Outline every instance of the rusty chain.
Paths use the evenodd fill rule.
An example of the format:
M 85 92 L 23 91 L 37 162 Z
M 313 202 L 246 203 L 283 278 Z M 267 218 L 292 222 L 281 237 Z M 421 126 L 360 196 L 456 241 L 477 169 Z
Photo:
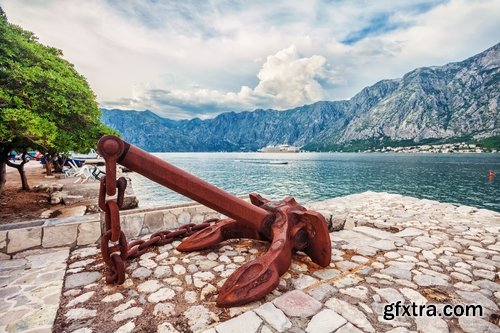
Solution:
M 125 192 L 127 181 L 123 176 L 116 180 L 110 180 L 113 186 L 106 185 L 106 175 L 100 179 L 99 202 L 99 207 L 104 214 L 103 232 L 101 237 L 100 248 L 103 259 L 108 268 L 109 272 L 106 276 L 106 283 L 124 284 L 125 278 L 125 274 L 126 260 L 130 258 L 136 258 L 147 252 L 148 248 L 155 246 L 161 246 L 171 243 L 175 240 L 189 236 L 198 231 L 206 228 L 220 220 L 216 218 L 207 220 L 200 224 L 193 223 L 181 226 L 176 230 L 169 230 L 156 232 L 152 234 L 148 240 L 136 240 L 128 243 L 126 236 L 121 229 L 120 222 L 120 215 L 119 211 L 123 205 Z M 108 190 L 116 187 L 117 191 L 117 198 L 106 200 L 106 195 L 114 195 L 114 191 Z

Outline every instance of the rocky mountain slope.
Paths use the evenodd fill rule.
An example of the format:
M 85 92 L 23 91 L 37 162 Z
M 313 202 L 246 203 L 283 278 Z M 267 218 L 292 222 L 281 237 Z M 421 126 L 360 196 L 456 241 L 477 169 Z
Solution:
M 410 72 L 400 79 L 384 80 L 364 89 L 349 100 L 344 101 L 320 102 L 284 111 L 262 110 L 223 113 L 212 119 L 204 120 L 197 119 L 176 121 L 160 117 L 149 111 L 102 110 L 104 122 L 122 133 L 124 139 L 149 151 L 222 151 L 255 150 L 270 144 L 286 143 L 312 150 L 350 150 L 387 145 L 405 145 L 425 142 L 467 140 L 500 136 L 500 43 L 483 52 L 464 61 L 437 67 L 423 67 Z

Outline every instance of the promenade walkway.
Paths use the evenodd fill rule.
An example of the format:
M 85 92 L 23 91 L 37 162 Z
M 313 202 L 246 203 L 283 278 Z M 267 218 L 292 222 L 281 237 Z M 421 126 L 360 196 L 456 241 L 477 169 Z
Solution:
M 331 232 L 332 254 L 330 267 L 320 268 L 302 254 L 296 254 L 288 272 L 283 275 L 276 290 L 260 301 L 236 308 L 221 309 L 214 306 L 218 289 L 235 269 L 266 251 L 268 244 L 249 240 L 225 242 L 211 250 L 183 254 L 175 250 L 176 243 L 153 249 L 141 257 L 129 262 L 126 282 L 121 286 L 106 285 L 103 279 L 104 266 L 96 246 L 29 251 L 18 255 L 12 260 L 0 260 L 0 332 L 72 332 L 76 333 L 137 332 L 195 332 L 218 333 L 241 332 L 261 333 L 278 332 L 338 333 L 375 332 L 499 332 L 500 274 L 500 214 L 491 211 L 384 193 L 367 192 L 315 203 L 309 207 L 322 213 L 342 230 Z M 443 315 L 445 304 L 464 305 L 477 304 L 483 313 L 468 317 L 424 316 L 403 315 L 388 304 L 427 305 L 426 311 L 434 306 Z

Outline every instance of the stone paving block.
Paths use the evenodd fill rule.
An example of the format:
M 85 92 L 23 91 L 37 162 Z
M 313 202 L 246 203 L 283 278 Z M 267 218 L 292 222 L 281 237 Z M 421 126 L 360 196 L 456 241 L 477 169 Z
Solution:
M 324 309 L 313 317 L 309 323 L 306 329 L 306 333 L 328 333 L 335 332 L 339 328 L 346 324 L 347 320 L 338 314 L 334 311 L 330 309 Z
M 85 302 L 89 300 L 95 293 L 95 291 L 91 291 L 83 294 L 73 299 L 67 303 L 66 307 L 71 307 L 77 304 Z
M 354 262 L 348 261 L 342 261 L 335 263 L 336 268 L 340 269 L 342 271 L 348 271 L 352 269 L 358 268 L 361 265 L 359 264 Z
M 472 280 L 470 276 L 461 273 L 455 272 L 453 272 L 449 275 L 453 278 L 460 281 L 467 282 L 471 282 Z
M 97 242 L 100 238 L 101 234 L 100 222 L 87 222 L 79 224 L 78 228 L 77 245 L 84 245 L 93 244 Z
M 273 302 L 276 307 L 280 309 L 288 316 L 305 318 L 310 317 L 317 313 L 321 308 L 322 304 L 310 296 L 299 290 L 294 290 L 286 293 L 275 299 Z
M 386 251 L 391 251 L 396 249 L 396 247 L 394 243 L 394 242 L 395 241 L 382 239 L 374 242 L 369 245 L 374 248 Z
M 212 312 L 202 305 L 196 305 L 188 308 L 184 313 L 184 317 L 186 317 L 191 330 L 196 333 L 204 330 L 207 326 L 219 318 Z M 259 320 L 259 318 L 254 314 Z
M 135 325 L 133 321 L 130 321 L 125 324 L 119 327 L 114 333 L 130 333 L 134 331 Z
M 334 298 L 330 298 L 325 304 L 326 307 L 330 308 L 335 311 L 339 315 L 346 319 L 357 327 L 361 328 L 364 332 L 375 333 L 375 330 L 366 317 L 363 312 L 359 310 L 356 306 L 350 304 L 342 300 Z
M 363 278 L 357 275 L 353 274 L 349 274 L 349 275 L 343 277 L 333 282 L 333 285 L 338 288 L 343 288 L 355 285 L 362 281 L 364 279 Z
M 381 239 L 390 239 L 394 237 L 394 234 L 391 233 L 386 231 L 375 228 L 364 226 L 359 226 L 361 227 L 357 227 L 353 228 L 353 231 L 359 232 L 367 235 L 374 238 Z
M 179 226 L 178 220 L 176 215 L 175 215 L 171 212 L 165 212 L 163 216 L 163 225 L 164 229 L 171 229 L 178 228 Z
M 360 246 L 371 246 L 372 243 L 375 242 L 375 239 L 367 236 L 361 233 L 356 232 L 352 230 L 342 230 L 336 233 L 335 232 L 335 236 L 340 238 L 349 243 L 351 243 Z
M 348 295 L 352 297 L 357 298 L 361 300 L 366 300 L 368 297 L 368 291 L 367 287 L 363 286 L 357 286 L 355 287 L 338 290 L 340 291 L 340 293 Z
M 343 326 L 334 332 L 337 333 L 365 333 L 348 322 Z M 392 332 L 395 333 L 399 333 L 397 332 Z M 403 332 L 398 332 L 401 333 Z
M 143 311 L 143 309 L 139 307 L 132 307 L 125 310 L 114 315 L 113 318 L 114 321 L 117 322 L 129 319 L 135 318 L 141 315 Z
M 249 311 L 239 316 L 222 323 L 216 326 L 215 329 L 218 333 L 257 333 L 262 321 L 253 311 Z
M 487 297 L 482 294 L 478 292 L 457 291 L 457 293 L 465 302 L 463 303 L 479 304 L 485 308 L 488 308 L 495 311 L 498 311 L 499 307 L 498 305 Z
M 425 304 L 428 302 L 426 298 L 419 293 L 419 292 L 409 288 L 402 288 L 400 291 L 402 292 L 404 296 L 412 302 L 416 304 Z
M 493 332 L 497 333 L 500 332 L 500 328 L 494 324 L 487 321 L 481 318 L 475 317 L 460 317 L 458 320 L 459 325 L 462 330 L 467 333 L 486 332 Z
M 400 279 L 407 280 L 411 280 L 411 276 L 412 276 L 411 272 L 407 269 L 394 266 L 389 266 L 388 268 L 384 269 L 381 270 L 381 273 L 389 275 Z
M 26 259 L 22 258 L 22 259 L 2 260 L 0 262 L 0 271 L 4 272 L 7 271 L 23 269 L 27 269 L 31 267 L 29 263 Z
M 44 249 L 30 250 L 17 254 L 21 257 L 27 259 L 32 269 L 47 269 L 48 271 L 55 270 L 64 270 L 66 266 L 66 261 L 68 257 L 69 253 L 69 246 L 64 248 Z
M 147 281 L 142 283 L 137 286 L 137 290 L 142 293 L 152 293 L 156 291 L 161 288 L 162 285 L 160 284 L 158 280 L 149 280 Z
M 335 293 L 337 292 L 337 288 L 334 287 L 328 284 L 322 284 L 320 285 L 309 290 L 309 291 L 306 292 L 315 299 L 321 302 L 330 297 Z
M 477 270 L 473 270 L 473 275 L 476 277 L 494 281 L 496 276 L 495 272 L 490 271 L 486 270 L 476 269 Z
M 180 226 L 185 225 L 191 223 L 191 215 L 190 213 L 186 211 L 182 211 L 178 216 L 178 220 L 177 218 L 178 223 Z
M 447 324 L 442 318 L 436 317 L 420 317 L 418 316 L 414 318 L 417 328 L 418 332 L 429 333 L 448 333 L 449 329 Z
M 7 253 L 14 253 L 41 245 L 42 228 L 27 228 L 25 229 L 16 229 L 8 231 L 7 236 L 8 238 Z
M 127 238 L 136 238 L 141 235 L 140 234 L 143 227 L 144 219 L 144 213 L 139 213 L 141 214 L 127 215 L 123 216 L 121 223 L 121 227 Z
M 31 329 L 51 327 L 57 312 L 58 306 L 52 305 L 41 308 L 29 313 L 21 318 L 13 318 L 13 321 L 7 325 L 7 332 L 22 332 Z
M 65 286 L 65 288 L 70 289 L 78 287 L 87 285 L 93 283 L 97 281 L 102 277 L 101 273 L 97 272 L 81 272 L 83 273 L 78 273 L 70 275 L 66 277 Z
M 355 248 L 357 253 L 361 255 L 368 256 L 375 256 L 378 250 L 376 248 L 369 246 L 356 246 Z
M 6 230 L 2 230 L 1 232 L 0 230 L 0 250 L 1 250 L 6 247 L 7 237 L 7 232 Z
M 273 327 L 273 328 L 279 332 L 283 332 L 288 329 L 292 327 L 292 323 L 290 321 L 281 310 L 277 309 L 272 303 L 269 302 L 262 305 L 258 308 L 254 310 L 257 314 Z
M 439 277 L 429 275 L 421 274 L 420 275 L 416 275 L 413 277 L 413 281 L 420 286 L 424 287 L 431 286 L 446 286 L 449 284 L 446 280 Z
M 201 214 L 196 214 L 192 216 L 191 223 L 197 224 L 201 224 L 205 220 L 205 216 Z
M 399 291 L 393 288 L 378 288 L 372 287 L 372 289 L 386 301 L 389 303 L 395 303 L 399 301 L 404 303 L 404 298 Z
M 318 282 L 319 280 L 315 278 L 308 275 L 302 274 L 296 279 L 294 279 L 293 278 L 292 283 L 295 289 L 304 289 Z
M 340 271 L 336 269 L 322 269 L 314 272 L 314 275 L 318 277 L 323 280 L 326 280 L 334 278 L 340 274 Z
M 164 211 L 156 211 L 154 212 L 148 212 L 145 214 L 144 221 L 144 225 L 148 227 L 149 233 L 154 233 L 156 232 L 164 229 L 163 222 Z
M 76 242 L 78 224 L 70 224 L 72 225 L 67 225 L 48 227 L 43 228 L 43 233 L 42 246 L 45 248 L 57 247 L 59 246 L 70 245 Z

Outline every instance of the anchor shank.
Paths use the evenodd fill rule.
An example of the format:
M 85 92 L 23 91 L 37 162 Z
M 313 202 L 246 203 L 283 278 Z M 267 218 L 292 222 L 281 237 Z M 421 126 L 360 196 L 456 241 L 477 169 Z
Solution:
M 106 151 L 106 147 L 115 147 L 109 141 L 124 142 L 124 148 L 119 154 L 118 159 L 118 163 L 146 177 L 155 182 L 165 186 L 176 192 L 192 199 L 208 207 L 233 219 L 245 222 L 255 226 L 255 230 L 259 230 L 265 220 L 271 217 L 271 213 L 265 210 L 224 191 L 221 189 L 202 180 L 191 174 L 164 161 L 157 157 L 123 141 L 115 136 L 105 136 L 99 141 L 98 148 L 99 152 L 104 156 L 116 153 Z

